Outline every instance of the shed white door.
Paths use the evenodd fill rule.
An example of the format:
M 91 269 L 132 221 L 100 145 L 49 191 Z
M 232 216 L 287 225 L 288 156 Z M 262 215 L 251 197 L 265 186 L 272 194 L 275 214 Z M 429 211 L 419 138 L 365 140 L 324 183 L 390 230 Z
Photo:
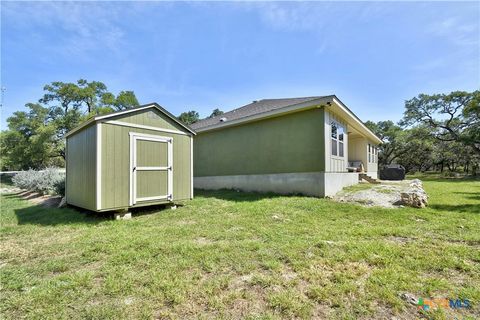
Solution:
M 172 200 L 173 180 L 173 142 L 172 138 L 138 133 L 130 133 L 130 205 L 134 205 L 138 202 L 160 200 Z

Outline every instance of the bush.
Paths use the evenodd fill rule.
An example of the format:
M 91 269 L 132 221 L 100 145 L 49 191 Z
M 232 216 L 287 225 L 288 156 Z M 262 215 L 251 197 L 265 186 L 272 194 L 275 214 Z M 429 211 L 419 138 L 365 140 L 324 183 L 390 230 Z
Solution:
M 54 185 L 54 192 L 57 194 L 62 196 L 63 198 L 65 195 L 65 175 L 63 175 L 61 179 L 57 180 L 55 184 Z
M 15 186 L 19 188 L 44 194 L 57 194 L 64 195 L 65 186 L 64 188 L 65 180 L 65 174 L 56 168 L 49 168 L 40 171 L 32 170 L 24 171 L 20 172 L 13 177 L 12 181 Z

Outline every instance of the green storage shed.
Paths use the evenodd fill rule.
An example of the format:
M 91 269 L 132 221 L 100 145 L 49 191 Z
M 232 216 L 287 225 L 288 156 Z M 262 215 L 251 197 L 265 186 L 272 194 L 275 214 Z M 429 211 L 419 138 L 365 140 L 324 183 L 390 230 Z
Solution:
M 156 103 L 103 115 L 95 116 L 70 132 L 66 136 L 66 200 L 68 204 L 94 211 L 114 211 L 154 204 L 166 204 L 193 198 L 193 161 L 192 156 L 194 131 L 182 123 Z

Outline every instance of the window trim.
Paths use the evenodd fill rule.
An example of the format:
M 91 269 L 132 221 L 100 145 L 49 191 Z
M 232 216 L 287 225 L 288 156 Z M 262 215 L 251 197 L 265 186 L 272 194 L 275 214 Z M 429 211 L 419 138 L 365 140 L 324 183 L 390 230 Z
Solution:
M 378 163 L 378 150 L 377 146 L 373 145 L 370 143 L 368 143 L 368 147 L 367 149 L 368 155 L 367 153 L 368 163 Z
M 330 123 L 330 156 L 336 158 L 341 159 L 345 159 L 346 155 L 345 151 L 346 133 L 346 129 L 344 125 L 335 120 L 331 120 Z M 335 125 L 337 129 L 337 136 L 335 139 L 332 135 L 333 131 L 332 129 L 333 125 Z M 333 154 L 333 141 L 335 141 L 337 154 Z M 343 140 L 340 140 L 340 134 L 338 129 L 342 128 L 340 129 L 342 129 Z M 343 156 L 340 156 L 340 144 L 342 144 L 342 146 Z

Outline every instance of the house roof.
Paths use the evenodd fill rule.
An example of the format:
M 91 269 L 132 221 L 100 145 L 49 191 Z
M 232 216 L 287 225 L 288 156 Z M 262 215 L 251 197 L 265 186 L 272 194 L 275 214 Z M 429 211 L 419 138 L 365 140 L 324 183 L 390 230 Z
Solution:
M 323 98 L 322 96 L 314 96 L 310 97 L 291 98 L 273 99 L 265 99 L 259 100 L 225 113 L 221 115 L 210 118 L 204 119 L 192 124 L 191 127 L 196 130 L 206 128 L 217 124 L 225 119 L 225 123 L 249 117 L 250 116 L 257 115 L 290 106 Z
M 245 123 L 283 114 L 305 110 L 321 106 L 325 106 L 330 108 L 334 107 L 338 108 L 334 112 L 339 113 L 352 123 L 358 130 L 378 143 L 383 142 L 371 130 L 367 128 L 363 122 L 344 104 L 334 95 L 328 95 L 326 96 L 317 96 L 293 98 L 271 99 L 264 99 L 256 101 L 218 116 L 201 120 L 191 125 L 192 128 L 198 132 L 203 132 Z
M 197 133 L 191 128 L 179 120 L 172 114 L 155 102 L 148 104 L 142 105 L 132 108 L 109 113 L 108 114 L 98 115 L 91 118 L 81 124 L 67 133 L 64 137 L 67 137 L 92 123 L 97 121 L 111 118 L 117 116 L 130 113 L 152 108 L 155 108 L 188 131 L 194 135 Z

